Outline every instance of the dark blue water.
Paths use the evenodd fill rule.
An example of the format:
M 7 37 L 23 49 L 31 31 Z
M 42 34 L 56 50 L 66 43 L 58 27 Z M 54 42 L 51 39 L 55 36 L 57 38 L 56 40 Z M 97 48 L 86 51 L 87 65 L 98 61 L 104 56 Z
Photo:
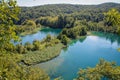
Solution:
M 67 48 L 62 50 L 60 56 L 50 61 L 43 63 L 38 64 L 37 66 L 39 66 L 47 72 L 52 78 L 52 79 L 60 76 L 64 78 L 64 80 L 73 80 L 76 76 L 77 78 L 77 73 L 80 68 L 93 67 L 98 63 L 101 58 L 106 60 L 109 61 L 115 61 L 119 66 L 120 64 L 120 52 L 117 51 L 117 48 L 119 48 L 120 38 L 119 36 L 112 34 L 98 33 L 94 33 L 94 35 L 87 36 L 81 39 L 72 41 Z

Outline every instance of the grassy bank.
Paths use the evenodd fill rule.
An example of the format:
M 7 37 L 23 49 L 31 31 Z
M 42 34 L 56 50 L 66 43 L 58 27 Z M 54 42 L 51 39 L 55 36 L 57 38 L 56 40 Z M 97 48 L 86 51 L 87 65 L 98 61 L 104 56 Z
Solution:
M 62 48 L 63 48 L 63 44 L 59 43 L 59 44 L 54 45 L 56 46 L 50 46 L 40 51 L 39 50 L 37 51 L 30 51 L 26 53 L 28 54 L 25 54 L 22 61 L 27 65 L 30 65 L 43 62 L 50 60 L 54 58 L 59 55 Z

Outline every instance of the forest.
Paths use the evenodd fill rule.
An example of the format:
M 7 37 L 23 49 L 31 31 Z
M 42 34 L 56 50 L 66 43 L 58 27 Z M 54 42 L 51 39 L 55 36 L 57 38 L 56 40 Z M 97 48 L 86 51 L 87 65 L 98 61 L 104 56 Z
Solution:
M 86 19 L 88 21 L 96 21 L 94 22 L 102 21 L 103 19 L 103 12 L 106 12 L 112 8 L 118 9 L 120 12 L 120 5 L 117 3 L 102 3 L 104 4 L 94 5 L 79 5 L 63 4 L 57 4 L 45 5 L 41 6 L 29 7 L 21 7 L 21 14 L 19 16 L 20 20 L 18 21 L 18 25 L 19 24 L 23 23 L 26 19 L 32 19 L 34 20 L 41 17 L 52 16 L 64 15 L 68 15 L 75 16 L 73 17 L 80 19 L 78 20 L 82 20 Z
M 38 67 L 32 67 L 32 65 L 48 61 L 60 55 L 61 50 L 64 48 L 68 47 L 69 43 L 73 40 L 78 39 L 82 37 L 87 35 L 88 32 L 92 31 L 96 31 L 112 33 L 119 35 L 120 33 L 120 4 L 114 3 L 107 3 L 96 5 L 82 5 L 60 4 L 56 4 L 39 6 L 31 7 L 20 7 L 18 6 L 16 1 L 12 0 L 8 0 L 8 1 L 3 0 L 1 1 L 0 2 L 0 80 L 49 80 L 51 79 L 49 75 L 43 70 Z M 119 80 L 120 78 L 120 66 L 118 66 L 113 62 L 108 62 L 102 59 L 98 62 L 94 68 L 90 68 L 82 69 L 78 71 L 78 76 L 76 76 L 75 80 L 100 80 L 104 79 L 113 80 Z M 26 42 L 25 44 L 20 43 L 15 45 L 13 42 L 20 42 L 21 40 L 20 36 L 23 36 L 37 32 L 43 28 L 48 27 L 56 29 L 61 29 L 61 32 L 56 36 L 55 37 L 48 34 L 43 40 L 34 40 L 33 43 Z M 60 77 L 55 77 L 57 78 L 53 80 L 64 80 Z
M 79 5 L 63 4 L 57 4 L 47 5 L 31 7 L 21 7 L 21 11 L 19 16 L 19 20 L 14 22 L 18 25 L 24 25 L 27 19 L 28 20 L 32 20 L 34 25 L 36 22 L 36 26 L 38 27 L 42 25 L 47 26 L 54 28 L 68 28 L 76 26 L 76 25 L 87 26 L 86 28 L 87 30 L 96 31 L 108 32 L 113 33 L 117 33 L 116 27 L 113 27 L 113 25 L 105 20 L 105 16 L 104 13 L 109 11 L 109 10 L 114 8 L 115 9 L 119 11 L 120 11 L 120 5 L 116 3 L 102 3 L 104 4 L 94 5 Z M 17 32 L 27 30 L 23 27 L 24 28 L 19 27 L 22 29 L 17 30 Z M 22 30 L 23 29 L 25 30 Z

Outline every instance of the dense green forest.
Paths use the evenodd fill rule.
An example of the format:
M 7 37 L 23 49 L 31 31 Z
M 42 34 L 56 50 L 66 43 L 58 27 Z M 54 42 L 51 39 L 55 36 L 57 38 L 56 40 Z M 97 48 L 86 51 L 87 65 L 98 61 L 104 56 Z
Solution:
M 0 80 L 50 80 L 50 78 L 42 69 L 35 67 L 29 66 L 38 63 L 47 61 L 52 59 L 59 55 L 62 48 L 67 46 L 70 40 L 79 38 L 79 37 L 87 35 L 87 31 L 100 31 L 107 32 L 116 33 L 120 34 L 120 12 L 119 14 L 120 8 L 120 4 L 112 3 L 108 3 L 97 5 L 74 5 L 64 4 L 48 5 L 32 7 L 21 7 L 21 12 L 19 7 L 17 6 L 17 2 L 13 0 L 5 1 L 4 0 L 0 2 Z M 115 65 L 114 63 L 107 62 L 103 60 L 100 60 L 99 64 L 94 68 L 89 68 L 84 70 L 80 70 L 76 79 L 77 80 L 100 80 L 103 78 L 111 79 L 116 80 L 120 79 L 120 72 L 119 74 L 120 67 Z M 26 45 L 20 44 L 15 45 L 10 41 L 18 41 L 20 40 L 19 35 L 23 33 L 23 34 L 27 34 L 36 31 L 40 30 L 41 26 L 48 26 L 54 28 L 61 28 L 62 30 L 60 34 L 56 37 L 53 37 L 49 35 L 43 40 L 41 41 L 35 40 L 32 44 L 28 42 L 24 44 Z M 62 80 L 58 78 L 54 80 Z M 116 9 L 111 9 L 111 8 L 115 8 Z
M 20 19 L 18 23 L 19 24 L 23 23 L 26 19 L 34 19 L 47 16 L 57 16 L 62 14 L 65 15 L 71 15 L 80 19 L 81 20 L 87 19 L 87 21 L 96 21 L 94 22 L 102 21 L 103 19 L 103 14 L 101 13 L 106 12 L 112 8 L 115 8 L 119 10 L 120 12 L 120 5 L 116 3 L 103 3 L 105 4 L 93 5 L 77 5 L 65 4 L 61 4 L 45 5 L 41 6 L 29 7 L 21 7 L 21 14 L 19 16 Z
M 63 4 L 59 4 L 47 5 L 31 7 L 21 7 L 21 11 L 19 17 L 19 21 L 15 22 L 18 25 L 23 25 L 27 20 L 31 20 L 35 22 L 32 23 L 36 23 L 37 28 L 38 27 L 42 25 L 44 26 L 48 26 L 54 28 L 69 28 L 73 27 L 77 25 L 82 26 L 86 26 L 86 29 L 89 31 L 98 31 L 114 33 L 118 33 L 117 27 L 113 27 L 116 25 L 113 25 L 105 20 L 105 15 L 104 13 L 109 11 L 110 9 L 114 8 L 119 11 L 120 11 L 120 5 L 116 3 L 103 3 L 105 4 L 93 5 L 79 5 Z M 24 27 L 20 29 L 15 32 L 22 32 L 27 29 Z

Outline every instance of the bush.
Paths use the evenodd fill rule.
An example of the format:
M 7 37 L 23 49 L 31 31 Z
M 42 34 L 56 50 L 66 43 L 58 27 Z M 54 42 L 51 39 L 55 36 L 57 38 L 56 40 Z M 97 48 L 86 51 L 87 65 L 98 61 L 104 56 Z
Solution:
M 65 45 L 67 45 L 69 43 L 70 39 L 65 35 L 60 35 L 59 37 L 58 35 L 58 40 L 59 38 L 61 42 Z
M 25 46 L 25 47 L 28 51 L 33 50 L 33 45 L 28 42 L 26 42 L 24 46 Z
M 26 48 L 21 44 L 17 44 L 16 47 L 16 51 L 21 54 L 25 54 L 26 52 Z
M 34 40 L 33 42 L 34 50 L 40 50 L 40 48 L 41 42 L 38 40 Z
M 78 72 L 78 76 L 76 80 L 100 80 L 104 79 L 109 80 L 119 80 L 120 78 L 120 67 L 118 66 L 113 62 L 107 62 L 104 60 L 100 60 L 100 62 L 95 66 L 97 67 L 84 69 L 82 71 L 82 69 Z

